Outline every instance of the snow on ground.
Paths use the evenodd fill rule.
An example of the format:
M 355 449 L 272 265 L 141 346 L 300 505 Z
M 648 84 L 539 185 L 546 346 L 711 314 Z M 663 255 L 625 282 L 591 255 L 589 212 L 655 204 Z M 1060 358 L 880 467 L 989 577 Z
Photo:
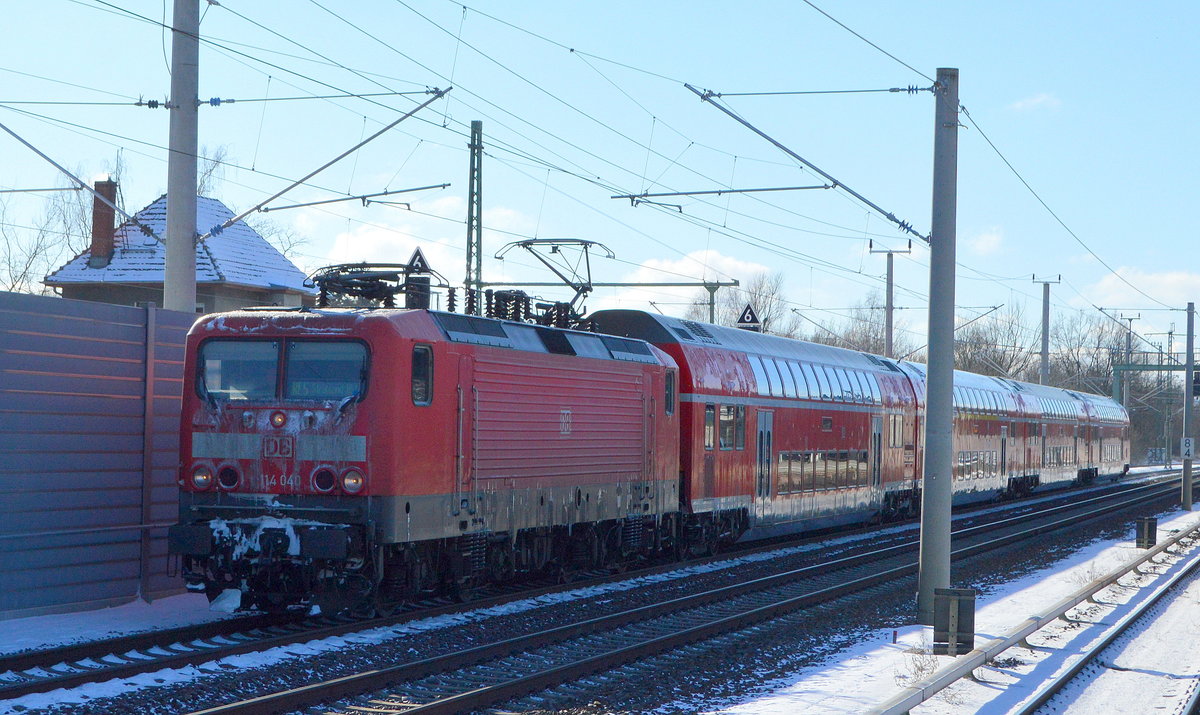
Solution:
M 765 552 L 713 563 L 689 566 L 664 573 L 516 601 L 505 605 L 413 621 L 405 624 L 227 658 L 196 667 L 168 670 L 0 702 L 0 715 L 9 715 L 57 704 L 79 703 L 140 688 L 177 684 L 230 668 L 265 667 L 299 655 L 320 653 L 349 645 L 375 643 L 419 632 L 535 609 L 541 606 L 635 589 L 647 583 L 668 581 L 788 554 L 878 537 L 880 531 Z M 804 672 L 789 681 L 768 684 L 761 694 L 728 711 L 734 713 L 810 712 L 856 712 L 893 694 L 913 673 L 928 665 L 932 656 L 915 656 L 904 651 L 921 644 L 927 629 L 912 627 L 898 631 L 898 644 L 891 645 L 892 631 L 881 632 L 857 649 L 843 653 L 839 662 Z M 0 621 L 0 654 L 36 649 L 229 618 L 228 614 L 212 612 L 202 594 L 184 594 L 147 603 L 137 602 L 100 610 Z M 982 599 L 977 605 L 976 623 L 979 643 L 1078 587 L 1084 583 L 1070 573 L 1100 573 L 1131 557 L 1133 546 L 1127 542 L 1120 544 L 1096 544 L 1083 549 L 1070 564 L 1071 571 L 1064 575 L 1059 567 L 1015 583 L 1004 592 Z M 1160 520 L 1160 533 L 1178 526 L 1179 520 Z M 915 524 L 888 528 L 884 533 L 916 531 Z M 1132 480 L 1159 467 L 1131 469 Z M 953 707 L 943 712 L 962 712 Z
M 951 657 L 925 654 L 932 637 L 930 627 L 912 626 L 895 631 L 883 630 L 868 636 L 858 647 L 841 652 L 834 660 L 763 685 L 759 693 L 749 695 L 742 703 L 718 711 L 730 715 L 792 715 L 796 713 L 860 713 L 883 702 L 908 685 L 919 681 L 951 661 Z M 933 715 L 956 715 L 966 712 L 1006 713 L 1035 694 L 1037 684 L 1070 666 L 1076 655 L 1104 636 L 1098 630 L 1056 621 L 1028 638 L 1037 651 L 1016 646 L 1000 656 L 1002 668 L 978 668 L 974 674 L 982 681 L 961 680 L 912 712 Z M 1131 541 L 1093 543 L 1082 548 L 1070 558 L 979 597 L 976 604 L 976 644 L 1002 636 L 1016 625 L 1143 553 Z M 1185 595 L 1175 598 L 1166 625 L 1176 630 L 1141 639 L 1123 657 L 1141 663 L 1136 647 L 1157 653 L 1146 665 L 1133 665 L 1146 677 L 1194 679 L 1200 671 L 1200 653 L 1189 659 L 1182 653 L 1193 649 L 1176 647 L 1171 644 L 1194 643 L 1200 631 L 1200 587 L 1193 583 Z M 1068 615 L 1112 625 L 1155 590 L 1114 587 L 1097 594 L 1103 602 L 1120 604 L 1114 608 L 1081 607 Z M 1173 532 L 1200 523 L 1200 513 L 1174 512 L 1159 514 L 1159 541 Z M 1135 698 L 1136 705 L 1113 708 L 1105 700 L 1085 701 L 1105 705 L 1088 709 L 1078 693 L 1079 706 L 1071 705 L 1072 712 L 1145 712 L 1148 702 L 1135 690 L 1124 698 Z M 1162 689 L 1185 699 L 1195 683 L 1186 680 Z M 1181 560 L 1165 573 L 1167 578 L 1183 565 Z M 1104 689 L 1136 687 L 1126 684 Z M 1195 549 L 1187 557 L 1197 558 Z
M 21 651 L 47 648 L 225 619 L 229 615 L 209 611 L 205 595 L 188 593 L 159 599 L 151 603 L 139 601 L 108 608 L 79 612 L 0 621 L 0 654 L 9 654 Z
M 166 669 L 133 677 L 0 701 L 0 715 L 16 715 L 27 710 L 72 703 L 84 704 L 90 700 L 130 692 L 138 688 L 169 686 L 233 668 L 246 669 L 267 667 L 287 659 L 324 652 L 358 644 L 366 645 L 403 637 L 408 635 L 535 609 L 542 606 L 636 589 L 646 584 L 687 578 L 695 574 L 727 569 L 737 564 L 778 558 L 782 554 L 824 548 L 831 544 L 874 538 L 877 532 L 754 554 L 707 564 L 697 564 L 663 573 L 633 578 L 618 582 L 528 598 L 501 605 L 411 621 L 398 626 L 372 629 L 345 636 L 328 638 L 230 657 L 193 667 Z M 153 604 L 135 603 L 109 609 L 56 616 L 46 616 L 0 622 L 0 653 L 36 648 L 45 648 L 91 638 L 98 638 L 170 627 L 228 616 L 209 611 L 203 595 L 191 594 L 159 600 Z M 892 528 L 900 530 L 915 528 L 905 526 Z

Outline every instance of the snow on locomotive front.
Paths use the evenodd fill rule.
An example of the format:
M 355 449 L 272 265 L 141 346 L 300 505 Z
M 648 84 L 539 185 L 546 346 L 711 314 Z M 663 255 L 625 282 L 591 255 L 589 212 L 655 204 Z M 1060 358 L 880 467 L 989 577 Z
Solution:
M 316 601 L 332 608 L 354 601 L 370 590 L 369 534 L 372 475 L 368 465 L 367 410 L 388 398 L 369 389 L 371 372 L 388 371 L 388 360 L 373 366 L 392 329 L 365 311 L 243 311 L 207 316 L 196 323 L 188 336 L 181 423 L 180 521 L 169 533 L 170 552 L 181 556 L 183 576 L 188 590 L 204 592 L 220 609 L 258 608 L 275 610 Z

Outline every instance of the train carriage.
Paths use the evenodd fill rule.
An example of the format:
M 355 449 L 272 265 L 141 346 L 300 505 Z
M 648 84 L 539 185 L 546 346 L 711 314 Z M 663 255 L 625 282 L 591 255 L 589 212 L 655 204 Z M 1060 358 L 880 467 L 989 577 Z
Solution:
M 850 350 L 628 310 L 608 310 L 591 316 L 600 331 L 645 339 L 671 355 L 681 367 L 681 475 L 684 511 L 694 516 L 693 523 L 712 525 L 713 535 L 753 538 L 864 521 L 883 513 L 913 512 L 916 507 L 917 433 L 919 414 L 913 385 L 896 362 Z
M 719 532 L 752 538 L 915 513 L 919 507 L 926 381 L 925 364 L 900 362 L 860 352 L 628 310 L 610 310 L 591 316 L 601 331 L 645 339 L 672 355 L 680 366 L 683 433 L 681 438 L 682 510 L 720 524 Z M 1028 494 L 1036 488 L 1089 483 L 1102 474 L 1120 474 L 1128 468 L 1128 416 L 1121 407 L 1106 397 L 956 371 L 952 396 L 954 408 L 952 481 L 955 504 Z M 723 439 L 729 414 L 736 433 L 730 448 Z

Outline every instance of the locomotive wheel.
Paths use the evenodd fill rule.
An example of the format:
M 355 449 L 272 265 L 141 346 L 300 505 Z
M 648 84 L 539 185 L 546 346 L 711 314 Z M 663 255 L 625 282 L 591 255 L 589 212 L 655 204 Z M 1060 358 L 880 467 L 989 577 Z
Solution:
M 466 603 L 476 599 L 479 591 L 478 587 L 467 582 L 456 582 L 451 585 L 450 590 L 450 595 L 457 603 Z
M 373 600 L 373 606 L 375 617 L 386 617 L 394 615 L 399 612 L 408 601 L 401 596 L 395 596 L 385 593 L 381 588 L 374 593 Z

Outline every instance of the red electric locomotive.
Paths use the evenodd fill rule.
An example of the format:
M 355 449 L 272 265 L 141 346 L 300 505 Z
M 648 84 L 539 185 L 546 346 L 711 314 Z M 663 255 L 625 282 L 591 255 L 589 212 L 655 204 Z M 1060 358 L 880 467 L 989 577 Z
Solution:
M 666 354 L 639 340 L 426 310 L 355 309 L 243 310 L 198 320 L 188 337 L 182 422 L 181 523 L 170 531 L 171 551 L 180 555 L 187 586 L 236 607 L 279 608 L 313 603 L 329 611 L 372 601 L 379 610 L 416 595 L 445 591 L 549 567 L 600 566 L 671 546 L 678 509 L 678 429 L 675 364 Z

